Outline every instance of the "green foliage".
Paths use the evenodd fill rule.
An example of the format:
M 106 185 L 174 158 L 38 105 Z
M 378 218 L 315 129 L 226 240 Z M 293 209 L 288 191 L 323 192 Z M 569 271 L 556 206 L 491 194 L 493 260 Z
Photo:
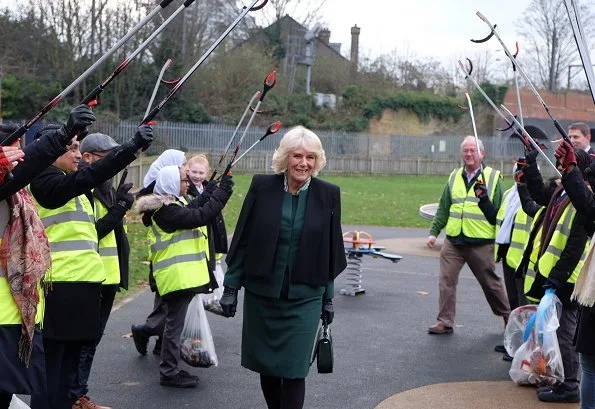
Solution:
M 406 109 L 416 113 L 421 121 L 428 121 L 433 117 L 444 121 L 451 120 L 457 121 L 461 116 L 463 112 L 458 106 L 458 102 L 455 98 L 438 96 L 424 92 L 397 92 L 385 97 L 374 97 L 364 108 L 363 116 L 369 119 L 380 117 L 386 108 L 395 110 Z
M 498 106 L 503 103 L 505 95 L 507 91 L 508 87 L 505 85 L 499 85 L 493 84 L 489 82 L 484 82 L 480 84 L 480 85 L 486 94 L 491 98 L 494 103 Z M 490 106 L 489 104 L 483 96 L 475 89 L 471 95 L 471 97 L 474 103 L 478 103 Z
M 213 120 L 207 112 L 204 106 L 200 103 L 192 102 L 191 101 L 186 103 L 176 105 L 168 110 L 168 119 L 174 121 L 186 122 L 195 123 L 211 123 Z
M 56 83 L 41 82 L 32 76 L 24 74 L 18 76 L 10 74 L 3 77 L 1 93 L 2 101 L 2 116 L 6 118 L 17 119 L 21 119 L 33 116 L 44 105 L 60 92 L 59 88 Z M 49 115 L 47 119 L 52 119 Z

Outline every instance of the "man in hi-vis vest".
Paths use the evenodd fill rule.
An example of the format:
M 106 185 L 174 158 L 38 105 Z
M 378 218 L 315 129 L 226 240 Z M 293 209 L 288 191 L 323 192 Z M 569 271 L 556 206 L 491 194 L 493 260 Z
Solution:
M 429 334 L 448 334 L 453 332 L 456 304 L 456 289 L 461 268 L 467 263 L 479 283 L 494 314 L 503 317 L 506 324 L 510 311 L 509 304 L 502 279 L 495 272 L 494 250 L 495 228 L 496 220 L 488 220 L 480 207 L 490 202 L 497 213 L 502 201 L 503 189 L 499 171 L 486 166 L 482 172 L 481 162 L 485 154 L 483 143 L 472 136 L 467 136 L 461 144 L 461 155 L 464 166 L 453 171 L 443 191 L 439 206 L 433 221 L 427 243 L 428 247 L 433 248 L 442 229 L 447 233 L 440 253 L 439 308 L 436 324 L 428 328 Z
M 88 397 L 88 381 L 97 346 L 101 340 L 119 287 L 127 289 L 128 279 L 128 265 L 130 248 L 125 230 L 124 221 L 126 213 L 132 206 L 134 198 L 129 191 L 132 187 L 133 183 L 119 183 L 117 191 L 113 185 L 113 178 L 93 188 L 95 226 L 99 241 L 99 254 L 107 277 L 101 286 L 100 318 L 100 333 L 98 339 L 84 343 L 82 347 L 77 375 L 75 376 L 71 389 L 71 397 L 78 399 L 72 407 L 76 409 L 110 409 L 96 404 Z M 79 164 L 79 168 L 83 168 L 102 159 L 113 149 L 117 148 L 119 144 L 109 136 L 101 133 L 94 133 L 85 137 L 80 146 L 82 160 Z
M 138 150 L 149 146 L 153 139 L 151 126 L 141 125 L 134 137 L 116 148 L 112 149 L 106 157 L 84 168 L 78 169 L 80 158 L 79 141 L 74 137 L 68 151 L 58 158 L 53 165 L 37 176 L 30 184 L 30 189 L 35 201 L 51 247 L 51 268 L 44 278 L 51 288 L 46 297 L 46 306 L 43 324 L 43 335 L 47 380 L 46 395 L 32 396 L 31 409 L 62 409 L 72 407 L 76 400 L 70 395 L 71 381 L 77 371 L 81 349 L 83 342 L 97 340 L 100 332 L 100 305 L 102 284 L 107 278 L 98 250 L 98 237 L 95 224 L 92 189 L 111 178 L 133 161 Z

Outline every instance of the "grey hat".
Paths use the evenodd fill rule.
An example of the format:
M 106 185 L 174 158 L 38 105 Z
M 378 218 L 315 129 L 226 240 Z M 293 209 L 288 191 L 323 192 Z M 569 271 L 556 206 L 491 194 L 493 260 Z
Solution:
M 103 152 L 111 150 L 119 145 L 114 139 L 107 135 L 100 133 L 94 133 L 86 136 L 83 140 L 80 145 L 80 150 L 81 154 L 87 152 Z

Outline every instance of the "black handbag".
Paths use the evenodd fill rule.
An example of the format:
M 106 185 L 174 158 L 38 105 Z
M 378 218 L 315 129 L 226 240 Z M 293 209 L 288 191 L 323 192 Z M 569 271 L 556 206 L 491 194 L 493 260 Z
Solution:
M 333 373 L 333 350 L 331 333 L 329 325 L 323 320 L 322 326 L 318 330 L 317 338 L 312 358 L 311 365 L 316 359 L 317 365 L 318 373 Z

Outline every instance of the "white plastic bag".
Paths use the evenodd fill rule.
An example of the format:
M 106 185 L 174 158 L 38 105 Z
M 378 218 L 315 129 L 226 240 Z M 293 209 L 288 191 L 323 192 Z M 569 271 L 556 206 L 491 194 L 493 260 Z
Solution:
M 30 408 L 26 403 L 21 400 L 15 395 L 13 395 L 9 408 L 10 409 L 30 409 Z
M 552 290 L 547 290 L 534 315 L 535 319 L 527 322 L 527 339 L 515 353 L 509 374 L 514 382 L 518 384 L 535 384 L 539 386 L 553 385 L 557 381 L 563 382 L 564 378 L 564 368 L 557 338 L 556 331 L 559 326 L 559 317 L 561 310 L 561 304 L 558 298 Z
M 527 323 L 530 318 L 535 312 L 537 309 L 537 305 L 524 305 L 526 306 L 521 306 L 513 310 L 510 315 L 504 334 L 504 346 L 508 354 L 512 357 L 514 357 L 515 353 L 524 342 L 524 336 Z
M 204 308 L 201 294 L 197 294 L 189 304 L 181 337 L 181 345 L 180 350 L 181 358 L 189 365 L 195 367 L 209 367 L 218 365 L 218 361 L 212 336 L 206 313 Z
M 223 288 L 224 272 L 220 260 L 217 260 L 214 274 L 217 282 L 218 286 L 211 294 L 204 294 L 202 298 L 203 298 L 203 303 L 205 310 L 215 314 L 223 316 L 223 311 L 221 306 L 220 306 L 219 302 L 223 294 Z

